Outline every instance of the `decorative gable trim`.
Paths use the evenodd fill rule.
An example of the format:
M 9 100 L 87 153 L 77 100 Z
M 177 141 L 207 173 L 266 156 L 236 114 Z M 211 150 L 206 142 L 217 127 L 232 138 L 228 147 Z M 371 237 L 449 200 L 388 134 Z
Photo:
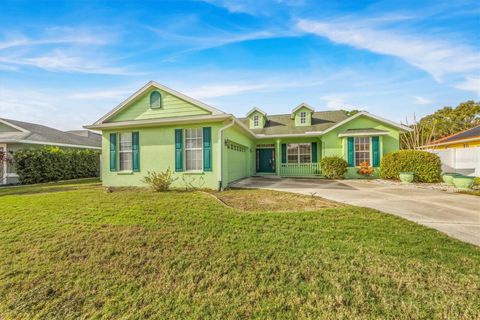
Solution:
M 252 108 L 246 115 L 246 117 L 248 117 L 255 112 L 257 112 L 261 114 L 265 117 L 267 116 L 266 112 L 265 112 L 262 110 L 256 107 Z
M 312 113 L 315 112 L 314 108 L 312 107 L 308 104 L 304 102 L 302 103 L 292 110 L 291 116 L 292 120 L 295 116 L 295 113 L 302 108 L 305 108 L 311 111 Z
M 134 100 L 150 89 L 155 88 L 166 92 L 176 97 L 181 99 L 209 112 L 213 115 L 225 114 L 224 112 L 217 109 L 197 100 L 190 97 L 177 91 L 160 84 L 154 81 L 151 81 L 137 91 L 132 95 L 117 106 L 94 123 L 94 125 L 99 125 L 106 121 L 124 109 Z
M 408 127 L 391 121 L 375 115 L 369 113 L 365 111 L 361 111 L 350 117 L 342 121 L 322 132 L 322 134 L 325 134 L 343 125 L 344 124 L 349 122 L 361 116 L 365 116 L 391 126 L 399 129 L 405 132 L 410 132 L 413 130 L 412 129 Z

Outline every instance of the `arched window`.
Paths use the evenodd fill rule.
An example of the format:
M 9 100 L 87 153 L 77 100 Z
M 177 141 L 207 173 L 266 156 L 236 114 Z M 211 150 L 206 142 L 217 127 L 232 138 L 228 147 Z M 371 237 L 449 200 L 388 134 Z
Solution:
M 153 91 L 150 95 L 150 108 L 162 108 L 162 99 L 161 94 L 157 91 Z

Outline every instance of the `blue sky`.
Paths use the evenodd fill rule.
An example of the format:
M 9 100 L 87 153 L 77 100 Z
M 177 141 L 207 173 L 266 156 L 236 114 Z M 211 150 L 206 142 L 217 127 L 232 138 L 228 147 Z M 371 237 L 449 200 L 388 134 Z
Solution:
M 150 80 L 154 80 L 237 116 L 242 116 L 255 105 L 270 114 L 287 113 L 301 102 L 307 102 L 317 110 L 359 108 L 396 121 L 411 119 L 414 113 L 419 117 L 446 105 L 455 105 L 469 99 L 479 100 L 480 93 L 480 3 L 476 1 L 337 1 L 280 0 L 138 1 L 2 1 L 0 5 L 0 117 L 36 122 L 64 129 L 76 129 L 96 120 Z

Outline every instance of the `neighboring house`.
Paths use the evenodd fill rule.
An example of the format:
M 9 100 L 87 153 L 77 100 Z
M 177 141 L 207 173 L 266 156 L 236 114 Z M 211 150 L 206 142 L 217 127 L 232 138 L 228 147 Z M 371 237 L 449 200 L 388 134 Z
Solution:
M 453 172 L 475 176 L 480 176 L 480 125 L 460 132 L 434 141 L 428 145 L 426 145 L 421 148 L 436 154 L 440 157 L 442 164 L 442 170 L 445 172 Z
M 44 146 L 54 146 L 72 148 L 101 149 L 101 136 L 98 134 L 87 132 L 89 130 L 81 130 L 70 132 L 65 132 L 41 125 L 13 120 L 0 118 L 0 152 L 5 152 L 8 156 L 17 150 L 27 148 L 36 148 Z M 0 169 L 0 184 L 10 184 L 18 182 L 18 176 L 15 172 L 14 164 L 3 163 Z
M 347 176 L 353 178 L 359 177 L 356 167 L 365 160 L 378 169 L 383 155 L 399 149 L 399 133 L 411 130 L 401 125 L 366 112 L 361 112 L 349 117 L 342 111 L 316 111 L 306 103 L 301 104 L 285 115 L 269 115 L 257 108 L 252 109 L 245 118 L 237 118 L 157 83 L 151 81 L 94 124 L 84 127 L 88 129 L 101 130 L 103 134 L 102 147 L 103 160 L 102 179 L 105 186 L 141 186 L 143 177 L 150 171 L 163 171 L 170 167 L 180 179 L 175 182 L 175 186 L 181 187 L 184 179 L 195 181 L 206 188 L 223 188 L 233 181 L 253 175 L 270 175 L 284 177 L 321 177 L 319 161 L 325 156 L 339 156 L 348 161 L 350 167 Z

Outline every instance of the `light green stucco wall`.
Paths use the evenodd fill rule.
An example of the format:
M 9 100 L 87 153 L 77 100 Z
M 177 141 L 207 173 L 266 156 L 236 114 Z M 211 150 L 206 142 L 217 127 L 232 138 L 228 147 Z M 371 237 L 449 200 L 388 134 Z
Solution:
M 364 116 L 361 116 L 329 132 L 322 137 L 322 157 L 333 156 L 341 157 L 347 160 L 347 151 L 346 138 L 339 138 L 337 135 L 349 129 L 366 129 L 371 128 L 384 131 L 388 131 L 388 135 L 380 136 L 380 154 L 382 159 L 384 154 L 399 150 L 399 130 Z M 361 178 L 364 177 L 356 173 L 357 168 L 348 168 L 347 178 Z M 376 169 L 376 175 L 378 175 L 378 169 Z
M 297 126 L 310 126 L 311 124 L 311 118 L 312 113 L 311 110 L 305 107 L 303 107 L 301 108 L 295 112 L 295 116 L 294 118 L 296 127 Z M 300 113 L 302 112 L 306 112 L 306 122 L 305 124 L 301 124 L 300 117 Z
M 223 136 L 224 140 L 230 140 L 236 143 L 247 147 L 248 149 L 244 152 L 227 149 L 224 143 L 222 145 L 224 151 L 223 154 L 223 161 L 225 165 L 223 167 L 223 186 L 227 186 L 231 182 L 246 177 L 251 176 L 254 172 L 254 163 L 255 151 L 254 147 L 255 145 L 253 139 L 246 133 L 235 127 L 231 127 L 226 129 Z
M 261 113 L 257 111 L 256 111 L 249 115 L 249 128 L 253 129 L 256 128 L 263 128 L 265 125 L 266 120 L 265 116 Z M 254 126 L 254 116 L 257 115 L 259 116 L 259 124 L 258 126 Z
M 142 180 L 148 171 L 165 171 L 169 166 L 174 172 L 175 168 L 175 144 L 174 129 L 180 129 L 202 127 L 212 127 L 212 171 L 200 173 L 190 173 L 186 172 L 176 173 L 174 176 L 178 178 L 172 187 L 183 188 L 185 185 L 182 176 L 186 175 L 189 180 L 191 180 L 200 187 L 204 187 L 214 189 L 218 188 L 218 129 L 225 124 L 218 123 L 206 123 L 199 125 L 183 125 L 129 129 L 103 131 L 102 138 L 102 180 L 104 185 L 109 186 L 145 186 Z M 126 173 L 110 171 L 109 135 L 114 132 L 118 133 L 138 131 L 139 133 L 140 172 L 132 172 Z M 204 182 L 204 185 L 199 184 L 202 178 Z
M 128 107 L 112 117 L 108 122 L 113 122 L 133 120 L 140 120 L 158 118 L 180 117 L 196 115 L 207 115 L 212 113 L 168 93 L 157 89 L 151 89 L 147 91 L 133 102 Z M 150 93 L 153 91 L 159 91 L 162 96 L 162 103 L 163 107 L 159 109 L 157 108 L 154 109 L 150 108 Z

